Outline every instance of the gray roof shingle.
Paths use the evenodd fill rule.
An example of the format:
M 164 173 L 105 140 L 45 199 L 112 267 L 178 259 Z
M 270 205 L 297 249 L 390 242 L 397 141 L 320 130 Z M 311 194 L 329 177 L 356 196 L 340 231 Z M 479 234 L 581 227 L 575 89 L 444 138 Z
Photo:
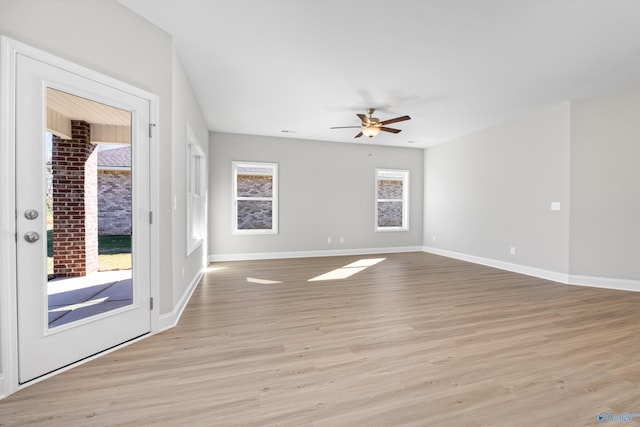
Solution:
M 108 167 L 131 168 L 131 146 L 126 146 L 120 148 L 98 151 L 98 167 Z

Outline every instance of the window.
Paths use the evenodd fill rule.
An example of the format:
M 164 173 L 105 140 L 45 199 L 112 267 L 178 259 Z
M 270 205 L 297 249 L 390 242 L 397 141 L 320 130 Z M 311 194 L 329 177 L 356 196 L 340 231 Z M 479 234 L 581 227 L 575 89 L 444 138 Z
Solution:
M 233 176 L 233 234 L 278 234 L 278 165 L 273 163 L 232 162 Z
M 187 123 L 187 150 L 186 154 L 187 160 L 187 244 L 187 257 L 203 242 L 205 230 L 205 219 L 206 199 L 204 189 L 204 185 L 205 157 L 191 128 Z
M 385 231 L 408 230 L 408 215 L 409 171 L 403 170 L 376 169 L 376 207 L 375 211 L 376 227 L 376 231 Z

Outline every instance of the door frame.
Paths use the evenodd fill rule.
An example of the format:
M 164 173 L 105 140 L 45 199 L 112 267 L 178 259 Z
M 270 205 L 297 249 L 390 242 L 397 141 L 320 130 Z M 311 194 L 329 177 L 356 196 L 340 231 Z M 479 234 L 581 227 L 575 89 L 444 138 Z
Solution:
M 16 146 L 15 110 L 16 104 L 15 92 L 16 88 L 16 59 L 18 53 L 81 76 L 132 94 L 149 101 L 150 109 L 150 120 L 154 131 L 150 133 L 150 157 L 149 161 L 150 185 L 149 204 L 153 217 L 157 218 L 159 210 L 159 99 L 157 95 L 146 91 L 7 37 L 0 35 L 0 363 L 0 399 L 21 389 L 144 338 L 139 338 L 80 361 L 22 385 L 18 381 L 18 336 L 16 255 L 17 251 L 15 174 Z M 159 306 L 159 242 L 160 230 L 156 219 L 150 225 L 150 270 L 149 275 L 151 296 L 156 303 L 151 312 L 151 331 L 145 338 L 159 332 L 160 323 Z

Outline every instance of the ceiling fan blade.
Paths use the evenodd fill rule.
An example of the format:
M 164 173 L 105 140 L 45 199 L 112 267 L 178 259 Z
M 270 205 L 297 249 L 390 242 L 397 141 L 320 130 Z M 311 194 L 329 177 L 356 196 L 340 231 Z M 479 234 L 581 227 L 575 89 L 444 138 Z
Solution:
M 398 117 L 380 122 L 381 125 L 383 126 L 389 124 L 395 123 L 403 121 L 410 120 L 410 116 L 406 115 L 404 116 Z
M 364 135 L 362 134 L 364 133 L 360 132 L 353 138 L 358 138 L 362 136 Z
M 361 126 L 342 126 L 340 127 L 332 127 L 329 129 L 338 129 L 355 128 L 361 128 Z
M 380 127 L 380 130 L 383 131 L 392 133 L 396 134 L 402 131 L 399 129 L 390 128 L 386 127 L 382 126 L 384 127 Z
M 363 123 L 368 124 L 369 122 L 369 118 L 364 114 L 356 114 L 361 120 Z

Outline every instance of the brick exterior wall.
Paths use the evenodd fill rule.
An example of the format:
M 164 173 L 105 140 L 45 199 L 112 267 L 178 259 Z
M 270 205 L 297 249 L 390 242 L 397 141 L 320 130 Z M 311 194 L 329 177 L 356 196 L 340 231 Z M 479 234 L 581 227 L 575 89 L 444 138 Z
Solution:
M 54 236 L 53 242 L 54 262 L 54 275 L 63 277 L 82 276 L 98 270 L 97 184 L 97 152 L 90 142 L 90 124 L 84 121 L 72 120 L 72 139 L 66 140 L 54 136 L 52 153 Z
M 397 202 L 378 202 L 377 208 L 378 210 L 378 227 L 398 227 L 402 226 L 402 202 Z M 398 199 L 402 200 L 403 196 L 403 185 L 402 181 L 396 180 L 378 180 L 378 199 Z
M 131 235 L 132 230 L 131 223 L 131 208 L 132 184 L 130 171 L 100 170 L 98 173 L 98 231 L 99 235 Z
M 239 200 L 237 208 L 237 221 L 239 230 L 262 229 L 271 229 L 273 220 L 272 215 L 272 201 L 250 200 Z M 272 197 L 273 193 L 273 180 L 272 176 L 243 174 L 237 176 L 237 192 L 239 197 Z
M 396 180 L 378 180 L 378 199 L 402 199 L 403 195 L 402 193 L 403 189 L 402 181 Z
M 239 174 L 237 178 L 237 189 L 239 197 L 271 197 L 273 193 L 273 181 L 272 176 L 258 175 L 241 175 Z
M 402 202 L 378 202 L 378 227 L 398 227 L 402 226 Z
M 261 229 L 272 229 L 272 201 L 267 201 L 239 200 L 237 209 L 238 213 L 238 230 Z

